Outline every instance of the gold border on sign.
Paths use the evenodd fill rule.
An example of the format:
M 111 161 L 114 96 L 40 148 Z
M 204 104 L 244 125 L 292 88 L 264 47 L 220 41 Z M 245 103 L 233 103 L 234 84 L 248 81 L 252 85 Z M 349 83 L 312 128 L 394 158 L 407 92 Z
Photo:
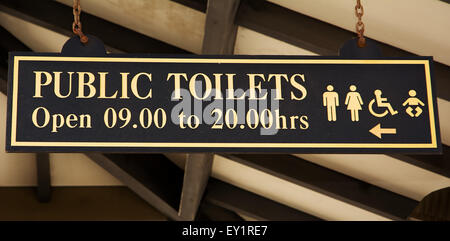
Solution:
M 69 57 L 47 56 L 14 56 L 13 82 L 11 128 L 11 146 L 28 146 L 51 147 L 168 147 L 166 148 L 199 147 L 234 148 L 376 148 L 437 148 L 437 142 L 431 80 L 429 60 L 350 60 L 328 59 L 239 59 L 177 58 L 132 58 L 110 57 Z M 427 91 L 431 138 L 431 143 L 195 143 L 173 142 L 40 142 L 16 141 L 17 127 L 17 116 L 18 80 L 19 61 L 71 61 L 75 62 L 79 61 L 86 62 L 129 62 L 152 63 L 211 63 L 215 64 L 228 63 L 271 64 L 424 64 Z

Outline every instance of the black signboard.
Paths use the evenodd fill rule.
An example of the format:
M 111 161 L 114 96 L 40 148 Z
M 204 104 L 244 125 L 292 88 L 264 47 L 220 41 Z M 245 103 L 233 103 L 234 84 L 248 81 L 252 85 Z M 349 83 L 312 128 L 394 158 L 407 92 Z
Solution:
M 159 152 L 168 151 L 191 152 L 287 152 L 348 153 L 423 152 L 436 153 L 441 151 L 435 90 L 432 75 L 432 59 L 427 57 L 396 59 L 383 58 L 369 59 L 345 59 L 337 57 L 255 56 L 199 56 L 109 55 L 94 57 L 74 57 L 51 54 L 17 53 L 10 54 L 6 150 L 13 152 L 46 151 L 67 152 L 92 151 L 127 152 Z

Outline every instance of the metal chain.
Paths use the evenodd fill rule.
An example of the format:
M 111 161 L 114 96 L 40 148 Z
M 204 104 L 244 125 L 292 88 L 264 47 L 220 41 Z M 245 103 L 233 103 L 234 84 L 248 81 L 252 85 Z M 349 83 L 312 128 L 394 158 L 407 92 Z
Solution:
M 74 21 L 72 25 L 72 29 L 74 33 L 80 37 L 80 41 L 84 44 L 85 44 L 88 42 L 88 38 L 82 31 L 82 25 L 80 19 L 81 9 L 80 0 L 74 0 L 73 9 Z
M 365 29 L 364 23 L 362 21 L 362 17 L 364 13 L 364 9 L 362 5 L 360 0 L 357 0 L 357 3 L 355 7 L 355 13 L 358 19 L 358 21 L 356 25 L 356 31 L 358 35 L 358 45 L 359 47 L 363 47 L 366 45 L 366 41 L 364 37 L 364 33 Z

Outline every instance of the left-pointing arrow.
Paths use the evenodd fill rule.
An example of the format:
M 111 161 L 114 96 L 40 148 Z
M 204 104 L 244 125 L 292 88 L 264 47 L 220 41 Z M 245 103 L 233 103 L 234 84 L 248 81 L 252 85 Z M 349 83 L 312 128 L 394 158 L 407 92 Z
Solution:
M 381 124 L 380 123 L 376 125 L 376 126 L 369 130 L 369 132 L 381 139 L 382 138 L 382 134 L 396 134 L 396 128 L 381 128 Z

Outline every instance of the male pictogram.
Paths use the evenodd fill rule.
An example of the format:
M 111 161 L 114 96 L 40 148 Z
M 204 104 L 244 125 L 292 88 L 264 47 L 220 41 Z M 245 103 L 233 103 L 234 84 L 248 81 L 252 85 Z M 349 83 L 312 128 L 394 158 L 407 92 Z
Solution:
M 394 110 L 389 102 L 387 102 L 387 98 L 382 98 L 382 91 L 378 89 L 374 91 L 375 99 L 372 99 L 369 103 L 369 112 L 376 117 L 383 117 L 389 113 L 392 115 L 394 115 L 398 114 L 398 111 Z M 388 109 L 381 113 L 374 112 L 376 111 L 373 110 L 373 106 L 374 102 L 379 108 L 381 107 L 386 108 Z
M 327 87 L 327 91 L 323 93 L 323 106 L 326 106 L 327 108 L 327 113 L 328 121 L 336 121 L 337 117 L 336 116 L 336 107 L 339 106 L 339 100 L 338 93 L 334 91 L 333 92 L 334 88 L 332 85 L 328 85 Z
M 421 100 L 416 97 L 416 91 L 414 90 L 410 90 L 409 92 L 409 96 L 410 96 L 403 104 L 403 106 L 409 105 L 408 106 L 407 110 L 406 108 L 406 113 L 412 117 L 416 117 L 420 116 L 423 111 L 421 107 L 418 105 L 425 106 L 425 105 Z M 414 115 L 413 110 L 417 111 L 416 112 Z M 414 110 L 413 107 L 416 106 L 416 107 Z
M 360 95 L 356 90 L 357 89 L 355 85 L 351 85 L 349 88 L 350 90 L 350 92 L 348 92 L 345 100 L 345 105 L 347 105 L 347 110 L 350 110 L 351 114 L 351 119 L 353 122 L 358 121 L 359 121 L 359 111 L 363 108 L 360 106 L 364 104 Z

